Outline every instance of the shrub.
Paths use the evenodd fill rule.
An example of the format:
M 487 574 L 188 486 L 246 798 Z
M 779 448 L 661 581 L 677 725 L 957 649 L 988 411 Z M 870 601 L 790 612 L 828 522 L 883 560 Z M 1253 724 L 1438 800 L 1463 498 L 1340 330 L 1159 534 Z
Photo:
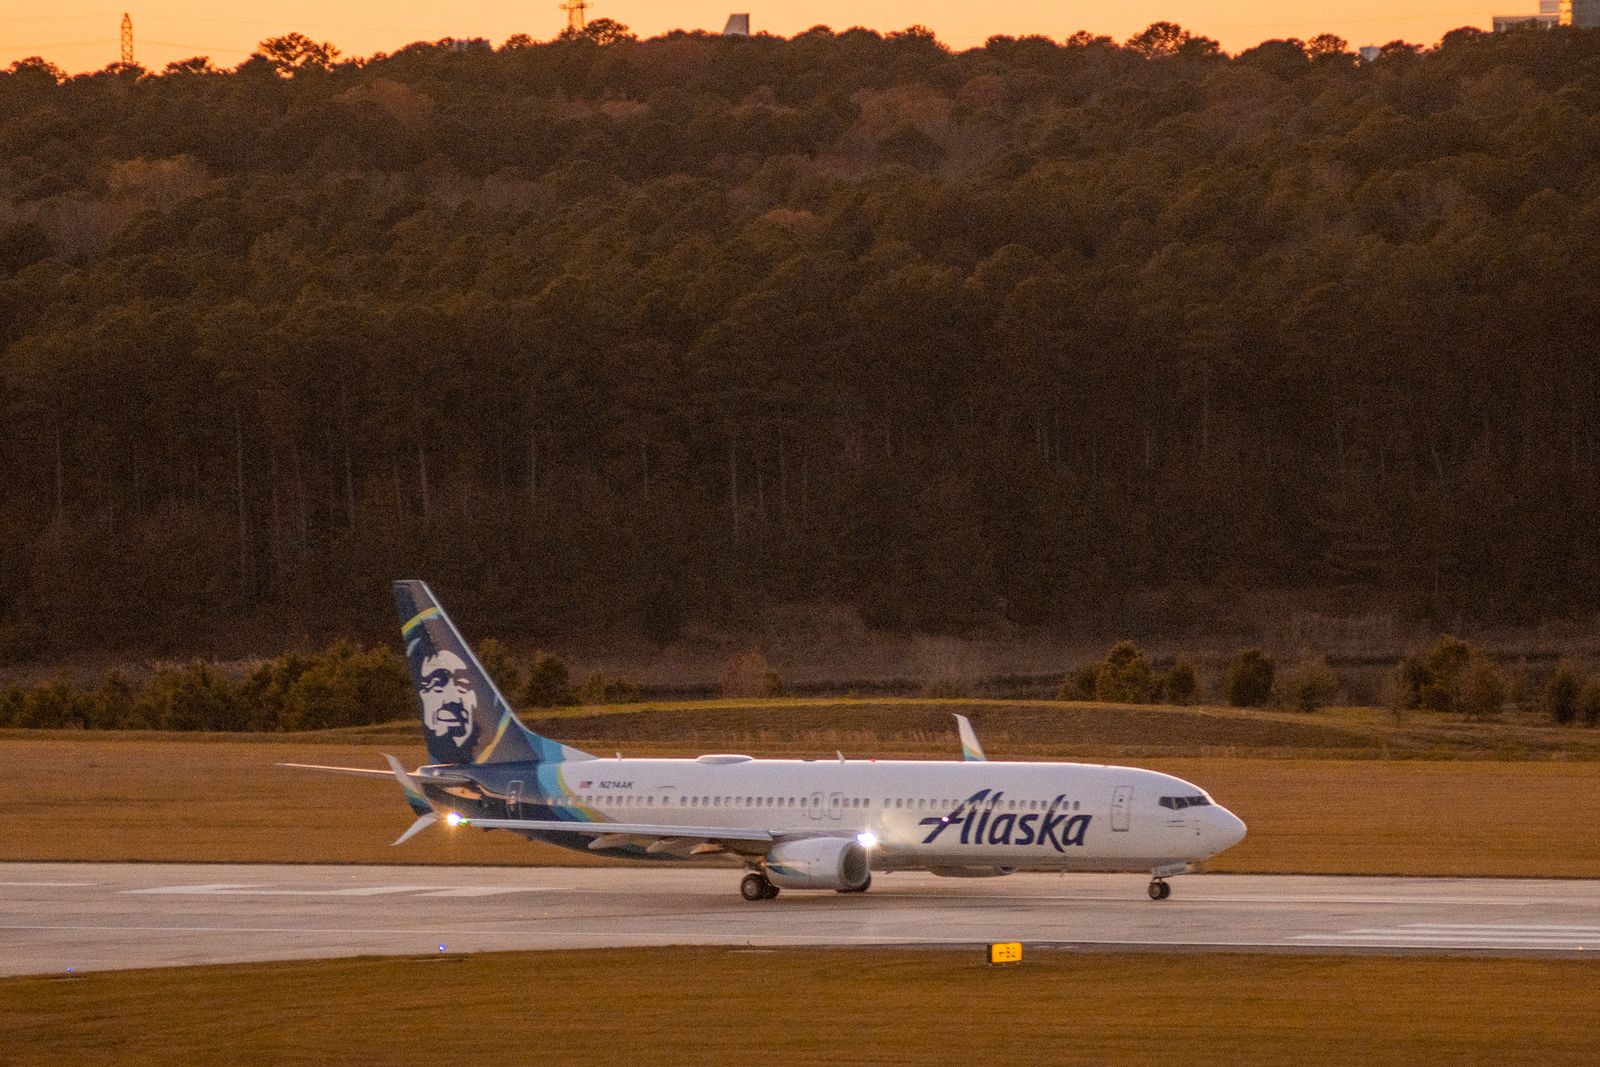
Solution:
M 1194 703 L 1198 692 L 1197 676 L 1191 664 L 1180 658 L 1163 676 L 1160 686 L 1162 698 L 1165 702 L 1176 705 L 1188 705 Z
M 515 694 L 522 688 L 523 682 L 520 671 L 507 647 L 496 638 L 488 638 L 481 641 L 476 648 L 477 657 L 485 672 L 502 694 Z
M 1585 685 L 1579 695 L 1577 702 L 1577 716 L 1585 726 L 1593 727 L 1600 723 L 1600 681 L 1591 678 Z
M 1509 686 L 1504 675 L 1471 644 L 1451 635 L 1443 635 L 1426 653 L 1403 659 L 1397 671 L 1401 681 L 1406 709 L 1417 708 L 1445 712 L 1465 710 L 1465 690 L 1468 668 L 1477 658 L 1485 661 L 1476 668 L 1481 676 L 1475 681 L 1481 686 L 1489 680 L 1484 667 L 1492 668 L 1508 694 Z M 1480 688 L 1475 696 L 1480 702 L 1490 694 Z M 1506 699 L 1502 692 L 1501 703 Z
M 1408 711 L 1414 707 L 1415 689 L 1406 662 L 1402 661 L 1384 675 L 1380 681 L 1378 694 L 1380 705 L 1388 710 L 1397 723 L 1405 722 Z
M 1487 656 L 1474 650 L 1463 667 L 1461 672 L 1459 695 L 1456 702 L 1458 710 L 1474 717 L 1485 717 L 1498 713 L 1504 705 L 1510 690 L 1509 682 L 1503 671 Z
M 1116 643 L 1096 670 L 1094 682 L 1094 697 L 1099 700 L 1137 704 L 1150 702 L 1154 684 L 1153 674 L 1147 658 L 1135 643 L 1129 640 Z
M 281 730 L 290 728 L 286 725 L 286 709 L 289 692 L 295 684 L 316 663 L 310 655 L 294 651 L 289 651 L 259 665 L 246 678 L 239 688 L 240 699 L 247 708 L 252 730 Z
M 125 729 L 138 728 L 144 725 L 135 713 L 136 691 L 128 678 L 120 672 L 113 671 L 102 683 L 94 698 L 91 726 L 97 729 Z
M 1326 706 L 1338 690 L 1338 679 L 1323 657 L 1305 657 L 1284 673 L 1278 684 L 1278 700 L 1286 707 L 1303 712 L 1314 712 Z
M 1095 681 L 1098 670 L 1098 664 L 1088 664 L 1070 671 L 1064 676 L 1058 691 L 1058 699 L 1086 701 L 1094 699 Z
M 721 692 L 724 697 L 733 698 L 763 697 L 768 695 L 768 676 L 775 677 L 764 654 L 756 649 L 733 654 L 725 664 L 721 685 Z
M 1428 710 L 1447 711 L 1458 710 L 1463 674 L 1475 650 L 1468 642 L 1450 635 L 1443 635 L 1419 661 L 1417 674 L 1419 682 L 1417 706 Z
M 1229 663 L 1227 689 L 1229 704 L 1238 707 L 1260 707 L 1265 705 L 1271 697 L 1276 670 L 1275 661 L 1257 648 L 1247 648 L 1237 653 Z
M 546 652 L 540 651 L 534 655 L 522 694 L 522 703 L 527 706 L 538 707 L 551 707 L 575 704 L 577 700 L 571 688 L 568 668 L 562 660 Z
M 23 708 L 26 700 L 26 692 L 18 687 L 12 686 L 0 692 L 0 727 L 18 727 L 22 725 Z
M 621 679 L 608 679 L 602 674 L 597 672 L 591 675 L 581 688 L 577 695 L 580 703 L 589 704 L 612 704 L 637 702 L 640 698 L 639 686 Z
M 339 642 L 311 658 L 283 693 L 280 726 L 284 730 L 322 729 L 373 724 L 403 718 L 412 712 L 415 698 L 409 672 L 395 652 L 382 646 L 366 649 L 348 642 Z
M 183 731 L 244 729 L 248 723 L 240 693 L 210 664 L 197 660 L 181 667 L 163 667 L 156 670 L 144 687 L 137 701 L 137 714 L 158 729 Z
M 36 687 L 25 692 L 21 706 L 20 725 L 33 728 L 87 728 L 94 717 L 94 701 L 91 695 L 63 678 L 58 678 L 43 686 Z
M 1580 668 L 1570 661 L 1562 660 L 1556 667 L 1543 690 L 1541 704 L 1544 711 L 1554 722 L 1564 725 L 1574 722 L 1578 715 L 1578 705 L 1586 680 Z

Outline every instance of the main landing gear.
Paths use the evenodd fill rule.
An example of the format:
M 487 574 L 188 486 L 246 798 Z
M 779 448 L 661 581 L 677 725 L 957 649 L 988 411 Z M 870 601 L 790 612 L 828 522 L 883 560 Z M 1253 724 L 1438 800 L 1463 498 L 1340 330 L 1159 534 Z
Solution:
M 1171 895 L 1171 886 L 1164 879 L 1156 878 L 1149 883 L 1148 892 L 1151 899 L 1156 901 L 1165 900 Z
M 777 897 L 779 893 L 778 887 L 772 884 L 765 875 L 759 872 L 749 872 L 743 878 L 740 885 L 741 896 L 747 901 L 769 900 Z

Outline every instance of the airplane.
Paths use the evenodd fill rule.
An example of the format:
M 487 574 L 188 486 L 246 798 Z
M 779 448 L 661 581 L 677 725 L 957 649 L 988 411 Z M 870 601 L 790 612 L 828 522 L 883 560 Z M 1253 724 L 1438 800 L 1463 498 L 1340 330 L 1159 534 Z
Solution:
M 287 764 L 282 766 L 396 780 L 417 819 L 393 844 L 400 845 L 431 826 L 501 830 L 575 850 L 628 859 L 677 861 L 712 856 L 743 861 L 740 893 L 748 902 L 773 899 L 784 889 L 865 893 L 877 873 L 918 870 L 949 877 L 987 877 L 1029 871 L 1149 873 L 1149 898 L 1167 900 L 1171 878 L 1243 840 L 1246 824 L 1197 785 L 1154 770 L 1096 764 L 989 761 L 965 716 L 956 716 L 964 757 L 961 761 L 829 759 L 759 759 L 739 754 L 710 754 L 691 759 L 602 758 L 536 734 L 520 721 L 425 582 L 393 582 L 393 591 L 431 763 L 408 772 L 395 756 L 385 756 L 390 770 Z

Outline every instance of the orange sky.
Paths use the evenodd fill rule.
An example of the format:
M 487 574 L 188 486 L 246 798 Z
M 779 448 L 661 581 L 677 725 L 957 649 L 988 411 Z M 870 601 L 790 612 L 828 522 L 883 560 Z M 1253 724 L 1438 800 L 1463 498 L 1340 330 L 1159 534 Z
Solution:
M 1432 45 L 1447 30 L 1467 24 L 1487 28 L 1491 14 L 1537 8 L 1537 0 L 1513 0 L 1474 8 L 1467 0 L 1312 0 L 1296 3 L 1243 0 L 1087 0 L 1071 4 L 1016 0 L 1005 5 L 947 0 L 828 0 L 760 6 L 748 0 L 682 0 L 673 4 L 635 0 L 593 0 L 589 17 L 610 16 L 645 37 L 674 28 L 719 30 L 731 10 L 750 10 L 753 30 L 789 35 L 821 23 L 840 29 L 859 24 L 885 32 L 921 22 L 954 48 L 976 45 L 992 34 L 1042 34 L 1059 40 L 1080 28 L 1122 39 L 1162 18 L 1216 38 L 1232 52 L 1269 38 L 1335 32 L 1356 45 L 1401 39 Z M 335 43 L 346 54 L 365 55 L 439 37 L 488 37 L 496 44 L 516 31 L 547 40 L 566 23 L 556 0 L 514 3 L 503 0 L 462 0 L 450 4 L 402 0 L 155 0 L 155 6 L 127 8 L 134 18 L 136 60 L 155 70 L 176 58 L 208 54 L 218 66 L 233 67 L 264 37 L 295 30 Z M 26 55 L 42 55 L 71 72 L 96 69 L 118 59 L 120 20 L 123 0 L 7 0 L 0 8 L 0 67 Z

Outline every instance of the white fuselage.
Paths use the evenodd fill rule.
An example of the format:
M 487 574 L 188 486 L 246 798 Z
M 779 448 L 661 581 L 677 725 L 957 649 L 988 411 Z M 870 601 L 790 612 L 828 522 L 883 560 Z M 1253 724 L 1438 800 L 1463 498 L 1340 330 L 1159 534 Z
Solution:
M 708 756 L 697 759 L 598 759 L 536 764 L 479 765 L 473 769 L 487 787 L 479 813 L 515 819 L 557 819 L 568 822 L 737 827 L 764 830 L 783 836 L 866 836 L 873 870 L 930 869 L 958 873 L 1010 868 L 1086 871 L 1163 871 L 1210 857 L 1243 839 L 1245 824 L 1190 782 L 1151 770 L 1094 764 L 845 760 L 759 760 L 741 756 Z

